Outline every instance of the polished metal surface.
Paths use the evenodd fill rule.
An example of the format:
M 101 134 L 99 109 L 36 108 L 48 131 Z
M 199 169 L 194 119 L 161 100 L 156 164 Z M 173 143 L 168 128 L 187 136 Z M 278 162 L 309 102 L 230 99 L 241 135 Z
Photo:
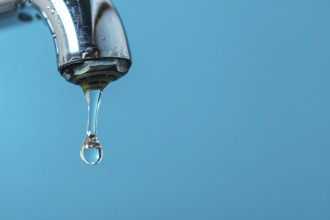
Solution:
M 16 1 L 7 0 L 3 0 L 1 1 L 0 2 L 0 15 L 4 14 L 8 14 L 9 12 L 9 14 L 15 12 L 16 8 Z
M 127 73 L 131 64 L 131 57 L 125 31 L 120 18 L 113 4 L 108 0 L 32 0 L 28 1 L 24 0 L 0 0 L 0 27 L 27 22 L 44 18 L 48 25 L 55 42 L 58 61 L 59 72 L 69 81 L 78 84 L 85 80 L 92 78 L 100 78 L 100 83 L 102 78 L 106 78 L 105 82 L 111 81 L 116 79 Z

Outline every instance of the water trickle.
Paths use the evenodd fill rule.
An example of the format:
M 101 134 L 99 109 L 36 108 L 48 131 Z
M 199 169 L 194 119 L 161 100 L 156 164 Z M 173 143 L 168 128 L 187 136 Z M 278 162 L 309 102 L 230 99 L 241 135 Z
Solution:
M 90 165 L 94 165 L 98 164 L 101 160 L 103 156 L 103 152 L 102 147 L 100 143 L 96 134 L 97 126 L 98 111 L 100 103 L 102 91 L 98 89 L 93 90 L 92 88 L 91 90 L 89 90 L 85 91 L 85 96 L 87 100 L 88 104 L 88 120 L 86 137 L 84 141 L 80 152 L 81 158 L 86 164 Z

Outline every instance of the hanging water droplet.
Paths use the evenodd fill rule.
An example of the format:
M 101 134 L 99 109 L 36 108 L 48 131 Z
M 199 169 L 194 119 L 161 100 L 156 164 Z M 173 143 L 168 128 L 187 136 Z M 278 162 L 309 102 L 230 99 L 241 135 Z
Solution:
M 85 163 L 91 165 L 95 165 L 99 163 L 102 160 L 103 154 L 102 146 L 100 144 L 98 139 L 96 135 L 87 135 L 83 144 L 80 152 L 81 158 Z
M 86 164 L 90 165 L 94 165 L 98 164 L 101 160 L 103 156 L 103 152 L 102 147 L 96 134 L 97 123 L 98 111 L 99 108 L 102 91 L 98 89 L 92 90 L 93 89 L 85 91 L 85 93 L 86 99 L 88 103 L 88 118 L 87 133 L 86 137 L 84 141 L 80 152 L 81 158 Z

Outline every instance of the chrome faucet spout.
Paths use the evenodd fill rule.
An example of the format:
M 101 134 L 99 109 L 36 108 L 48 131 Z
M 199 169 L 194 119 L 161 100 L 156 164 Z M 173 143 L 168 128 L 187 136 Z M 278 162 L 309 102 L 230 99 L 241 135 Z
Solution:
M 131 64 L 131 57 L 125 31 L 120 18 L 114 6 L 110 0 L 6 0 L 0 0 L 0 27 L 41 19 L 46 21 L 50 29 L 55 42 L 58 64 L 58 68 L 63 77 L 70 82 L 80 85 L 84 83 L 86 89 L 93 85 L 105 83 L 115 80 L 127 73 Z

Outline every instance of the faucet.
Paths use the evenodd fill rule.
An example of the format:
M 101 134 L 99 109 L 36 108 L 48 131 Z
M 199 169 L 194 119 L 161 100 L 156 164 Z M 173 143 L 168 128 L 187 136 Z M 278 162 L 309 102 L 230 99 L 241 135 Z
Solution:
M 121 77 L 127 73 L 131 65 L 131 57 L 125 31 L 120 18 L 114 6 L 110 0 L 0 0 L 0 28 L 33 21 L 36 20 L 45 20 L 48 25 L 55 43 L 57 58 L 58 69 L 61 75 L 69 82 L 81 86 L 85 92 L 90 89 L 104 89 L 111 82 Z
M 125 32 L 120 18 L 116 10 L 110 0 L 0 0 L 0 28 L 17 24 L 30 22 L 34 20 L 44 20 L 48 25 L 55 43 L 57 58 L 58 69 L 61 75 L 69 82 L 80 86 L 84 91 L 88 104 L 89 117 L 85 141 L 84 141 L 80 152 L 81 158 L 87 165 L 94 165 L 99 163 L 103 157 L 102 148 L 96 134 L 97 115 L 102 91 L 109 83 L 121 77 L 127 73 L 131 65 L 130 52 Z

